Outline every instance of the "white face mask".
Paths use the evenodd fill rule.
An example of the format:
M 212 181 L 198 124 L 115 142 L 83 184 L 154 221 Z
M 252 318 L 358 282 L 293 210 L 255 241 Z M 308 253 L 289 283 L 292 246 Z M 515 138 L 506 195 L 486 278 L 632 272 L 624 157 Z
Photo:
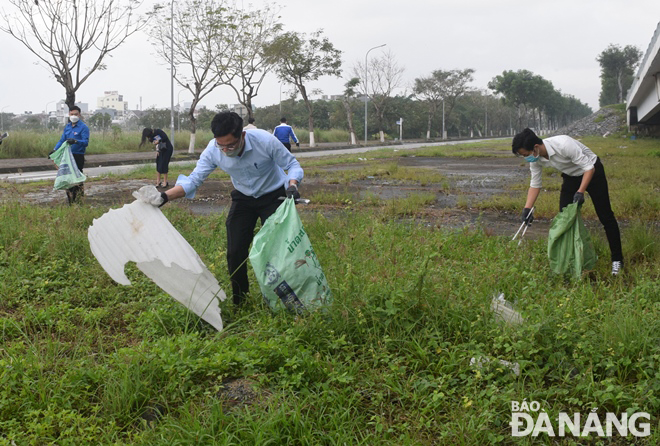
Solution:
M 238 155 L 241 150 L 239 149 L 235 149 L 229 150 L 231 149 L 226 149 L 226 152 L 225 150 L 221 150 L 226 156 L 231 157 L 235 157 Z
M 70 121 L 75 124 L 76 123 L 80 120 L 79 116 L 77 116 L 73 115 L 69 117 Z

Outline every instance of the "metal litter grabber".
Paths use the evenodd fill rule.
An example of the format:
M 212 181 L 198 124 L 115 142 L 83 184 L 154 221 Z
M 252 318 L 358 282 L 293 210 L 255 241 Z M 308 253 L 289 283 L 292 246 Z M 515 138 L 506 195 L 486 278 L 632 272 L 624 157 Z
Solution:
M 309 204 L 311 200 L 307 199 L 300 198 L 296 199 L 295 200 L 295 204 Z M 280 200 L 286 200 L 287 197 L 282 196 L 277 198 Z
M 520 232 L 522 230 L 523 230 L 522 234 L 520 236 L 518 245 L 519 247 L 525 234 L 528 228 L 528 227 L 532 224 L 527 222 L 532 218 L 535 207 L 532 207 L 525 221 L 523 221 L 517 232 L 515 234 L 512 239 L 512 241 L 514 241 Z M 524 231 L 523 229 L 524 226 Z

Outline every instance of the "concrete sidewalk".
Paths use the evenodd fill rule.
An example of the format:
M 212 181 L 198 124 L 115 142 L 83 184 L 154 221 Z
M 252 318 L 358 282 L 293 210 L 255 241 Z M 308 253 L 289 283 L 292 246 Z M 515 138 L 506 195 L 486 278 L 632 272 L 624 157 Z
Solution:
M 156 156 L 154 151 L 147 152 L 134 152 L 103 154 L 85 154 L 85 168 L 148 163 L 155 163 Z M 56 166 L 49 158 L 32 158 L 0 159 L 0 174 L 57 170 Z M 312 148 L 303 144 L 298 148 L 293 146 L 293 154 L 323 150 L 335 150 L 364 147 L 364 144 L 352 145 L 348 143 L 317 143 L 316 147 Z M 175 150 L 171 161 L 193 161 L 198 159 L 203 149 L 197 149 L 194 154 L 190 154 L 185 150 Z M 383 144 L 379 141 L 370 141 L 368 145 L 402 145 L 397 141 L 387 141 Z M 412 140 L 406 140 L 405 143 L 416 142 Z

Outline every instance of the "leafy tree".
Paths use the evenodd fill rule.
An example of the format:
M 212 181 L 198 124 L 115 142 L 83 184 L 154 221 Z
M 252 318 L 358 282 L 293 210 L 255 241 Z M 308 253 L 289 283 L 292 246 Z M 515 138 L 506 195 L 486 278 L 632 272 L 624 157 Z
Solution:
M 325 75 L 341 76 L 341 51 L 335 48 L 328 38 L 322 36 L 322 30 L 317 30 L 307 39 L 305 35 L 293 32 L 287 32 L 277 37 L 266 49 L 266 53 L 280 80 L 294 85 L 300 93 L 308 111 L 308 116 L 310 140 L 310 147 L 315 147 L 313 107 L 306 86 L 310 81 L 314 81 Z
M 511 71 L 505 71 L 491 80 L 487 86 L 496 93 L 502 94 L 505 101 L 515 106 L 518 110 L 518 127 L 522 128 L 523 118 L 529 106 L 533 110 L 541 110 L 546 102 L 555 90 L 551 83 L 542 77 L 527 70 L 518 70 L 517 72 Z
M 342 97 L 342 104 L 345 110 L 347 122 L 351 140 L 351 144 L 354 145 L 357 143 L 356 136 L 353 124 L 353 111 L 352 106 L 355 101 L 355 87 L 359 85 L 360 79 L 356 77 L 352 77 L 345 85 L 344 93 Z
M 186 0 L 174 3 L 174 22 L 172 27 L 170 7 L 159 4 L 155 6 L 152 14 L 154 22 L 160 24 L 149 28 L 150 39 L 158 51 L 159 56 L 164 63 L 175 65 L 174 77 L 177 83 L 189 91 L 192 96 L 192 102 L 188 112 L 191 132 L 188 153 L 194 153 L 197 122 L 195 111 L 200 101 L 219 86 L 228 82 L 222 78 L 222 73 L 232 58 L 235 47 L 236 34 L 233 30 L 241 22 L 243 15 L 238 11 L 231 9 L 225 0 Z
M 370 60 L 368 67 L 364 67 L 359 61 L 353 68 L 353 76 L 361 79 L 361 87 L 363 95 L 369 99 L 375 109 L 380 135 L 380 141 L 384 142 L 384 133 L 386 125 L 385 116 L 394 101 L 392 100 L 394 91 L 402 86 L 402 75 L 405 69 L 398 65 L 392 53 L 389 51 L 379 58 L 375 57 Z M 366 84 L 363 74 L 367 75 Z
M 92 128 L 96 130 L 102 131 L 103 133 L 111 127 L 112 121 L 110 114 L 106 113 L 99 113 L 94 114 L 88 119 L 87 124 Z
M 145 110 L 143 114 L 138 121 L 141 128 L 150 128 L 167 129 L 171 121 L 171 111 L 168 109 L 162 109 L 150 108 Z
M 17 9 L 17 13 L 6 16 L 5 22 L 0 29 L 9 34 L 20 42 L 39 59 L 65 89 L 67 107 L 74 106 L 76 92 L 94 71 L 107 69 L 103 60 L 130 36 L 142 27 L 143 21 L 136 16 L 136 9 L 140 4 L 132 0 L 7 0 Z
M 430 76 L 421 78 L 416 78 L 413 90 L 416 95 L 427 103 L 428 107 L 428 116 L 426 138 L 429 139 L 431 134 L 431 124 L 440 104 L 445 101 L 447 108 L 445 112 L 445 119 L 449 118 L 458 98 L 469 91 L 468 83 L 473 81 L 474 69 L 465 69 L 463 70 L 449 70 L 451 71 L 437 70 L 433 71 Z
M 603 106 L 616 103 L 623 103 L 625 100 L 625 94 L 632 84 L 634 77 L 634 72 L 639 63 L 642 53 L 636 46 L 628 45 L 622 48 L 618 45 L 610 44 L 596 59 L 599 63 L 601 67 L 601 92 L 599 98 L 599 106 Z

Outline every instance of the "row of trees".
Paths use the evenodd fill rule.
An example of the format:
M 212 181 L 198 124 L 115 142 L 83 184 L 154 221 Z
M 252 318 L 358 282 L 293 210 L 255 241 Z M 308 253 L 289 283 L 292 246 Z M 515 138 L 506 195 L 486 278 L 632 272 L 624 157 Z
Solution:
M 282 82 L 294 86 L 305 107 L 311 147 L 315 144 L 314 129 L 318 122 L 317 102 L 310 99 L 319 92 L 309 89 L 309 84 L 323 76 L 342 76 L 342 52 L 319 30 L 308 35 L 285 31 L 280 21 L 279 8 L 273 3 L 256 9 L 253 5 L 244 6 L 231 0 L 185 0 L 156 5 L 146 18 L 135 14 L 139 3 L 132 0 L 9 0 L 19 12 L 6 18 L 0 28 L 20 41 L 45 64 L 65 90 L 67 106 L 74 105 L 76 92 L 94 71 L 105 69 L 104 59 L 135 32 L 144 28 L 156 50 L 159 62 L 173 66 L 173 79 L 193 96 L 186 123 L 191 133 L 189 150 L 194 151 L 199 102 L 221 85 L 233 89 L 238 102 L 246 108 L 248 117 L 254 116 L 253 100 L 257 96 L 267 73 L 274 72 Z M 391 52 L 370 58 L 368 65 L 357 62 L 349 69 L 341 103 L 352 142 L 356 140 L 356 126 L 352 116 L 366 99 L 373 112 L 373 121 L 382 141 L 390 125 L 389 115 L 405 113 L 395 107 L 406 101 L 417 101 L 425 104 L 426 138 L 438 131 L 438 115 L 442 106 L 444 121 L 450 121 L 460 99 L 484 96 L 470 87 L 475 70 L 436 70 L 408 85 L 403 82 L 404 68 L 398 64 Z M 545 79 L 526 70 L 504 72 L 487 84 L 493 93 L 504 101 L 502 105 L 516 110 L 516 127 L 520 128 L 530 114 L 535 127 L 556 127 L 586 114 L 591 110 L 575 98 L 561 94 Z M 616 85 L 620 99 L 628 71 L 609 75 L 607 86 Z M 603 66 L 609 60 L 603 52 L 599 60 Z M 628 54 L 628 64 L 632 63 L 635 54 Z M 453 123 L 445 126 L 461 129 L 460 125 Z M 101 116 L 99 126 L 107 125 Z

